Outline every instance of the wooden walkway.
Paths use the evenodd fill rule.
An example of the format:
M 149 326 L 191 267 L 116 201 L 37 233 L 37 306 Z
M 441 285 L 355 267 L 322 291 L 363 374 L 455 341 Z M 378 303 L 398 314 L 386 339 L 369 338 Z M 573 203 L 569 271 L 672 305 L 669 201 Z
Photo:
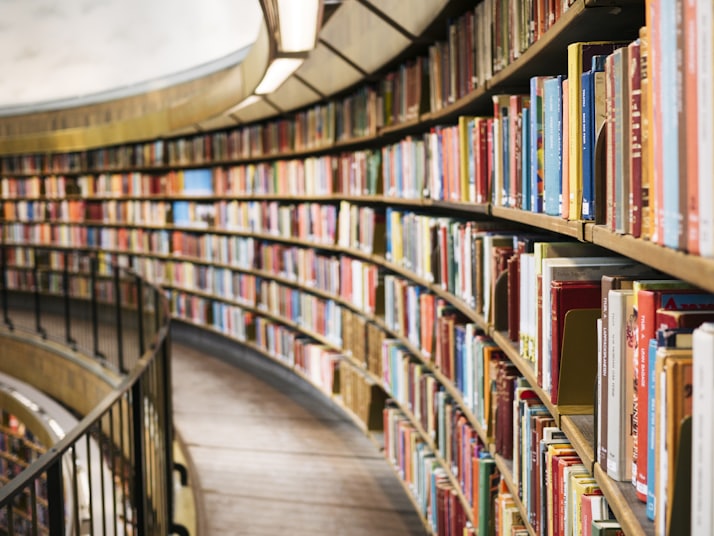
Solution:
M 424 535 L 424 527 L 395 474 L 374 444 L 328 400 L 277 364 L 207 335 L 181 323 L 176 323 L 173 332 L 174 421 L 197 470 L 199 495 L 203 500 L 206 535 L 381 535 Z

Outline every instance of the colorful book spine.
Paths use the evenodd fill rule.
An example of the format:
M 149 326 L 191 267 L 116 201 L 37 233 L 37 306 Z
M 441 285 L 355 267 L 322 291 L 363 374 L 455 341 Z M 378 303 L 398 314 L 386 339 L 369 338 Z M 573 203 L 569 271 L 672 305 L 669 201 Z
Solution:
M 530 118 L 530 188 L 531 196 L 530 211 L 538 213 L 543 212 L 544 190 L 544 112 L 543 93 L 544 83 L 549 77 L 544 77 L 540 76 L 531 78 L 530 83 L 530 101 L 531 105 Z
M 712 43 L 712 36 L 714 32 L 714 6 L 709 2 L 697 2 L 696 33 L 697 91 L 697 113 L 698 165 L 697 170 L 698 182 L 699 204 L 704 209 L 699 211 L 699 224 L 698 251 L 703 256 L 709 257 L 714 256 L 714 211 L 704 208 L 714 205 L 714 183 L 711 179 L 711 171 L 714 167 L 714 96 L 710 90 L 714 82 L 714 47 Z
M 561 156 L 562 140 L 562 86 L 563 80 L 562 76 L 556 76 L 545 81 L 544 86 L 544 150 L 545 154 L 544 159 L 544 213 L 559 217 L 561 213 L 562 191 L 562 160 Z

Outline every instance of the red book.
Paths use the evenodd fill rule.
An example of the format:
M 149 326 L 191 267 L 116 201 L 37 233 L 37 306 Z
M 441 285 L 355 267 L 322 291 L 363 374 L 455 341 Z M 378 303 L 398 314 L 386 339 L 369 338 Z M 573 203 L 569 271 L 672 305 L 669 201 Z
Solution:
M 684 168 L 680 178 L 686 186 L 686 192 L 684 212 L 687 216 L 686 227 L 686 250 L 694 254 L 699 254 L 699 187 L 698 180 L 699 176 L 698 167 L 699 160 L 698 151 L 699 142 L 698 137 L 698 113 L 690 113 L 697 110 L 698 94 L 697 85 L 699 73 L 697 66 L 697 11 L 697 0 L 684 0 L 682 32 L 678 32 L 682 37 L 684 51 L 683 58 L 683 102 L 680 106 L 680 151 L 686 158 L 680 157 L 680 171 Z M 705 201 L 703 206 L 705 211 L 711 209 Z
M 660 308 L 656 312 L 656 321 L 655 325 L 657 330 L 664 328 L 672 329 L 681 328 L 687 328 L 696 329 L 705 322 L 714 322 L 714 311 L 704 310 L 686 310 L 682 311 L 678 310 L 672 310 Z
M 601 292 L 600 281 L 553 281 L 551 285 L 552 323 L 552 339 L 551 370 L 552 384 L 551 403 L 558 404 L 558 389 L 560 376 L 559 372 L 561 360 L 562 340 L 564 332 L 566 314 L 570 311 L 576 309 L 601 309 Z
M 591 493 L 584 494 L 581 499 L 581 516 L 582 536 L 591 536 L 592 532 L 592 522 L 595 518 L 593 513 L 594 501 L 602 501 L 602 493 L 599 489 Z
M 476 203 L 487 203 L 490 201 L 489 196 L 489 182 L 490 176 L 488 139 L 490 126 L 488 118 L 478 117 L 475 119 L 473 136 L 475 165 Z
M 553 510 L 551 514 L 553 520 L 554 534 L 564 534 L 563 509 L 561 499 L 563 495 L 562 482 L 563 484 L 562 473 L 563 467 L 582 463 L 580 457 L 575 454 L 570 454 L 564 453 L 561 455 L 553 455 L 551 462 L 551 474 L 552 502 Z
M 642 145 L 641 122 L 642 113 L 641 104 L 641 79 L 640 56 L 640 46 L 639 41 L 633 41 L 627 49 L 630 80 L 630 124 L 631 128 L 630 137 L 630 194 L 629 213 L 630 231 L 633 236 L 640 237 L 642 229 Z
M 503 148 L 508 150 L 510 162 L 509 163 L 509 177 L 504 177 L 504 181 L 508 180 L 509 186 L 508 206 L 517 208 L 521 208 L 522 184 L 522 150 L 521 146 L 522 140 L 522 109 L 529 106 L 529 97 L 522 95 L 511 95 L 509 102 L 509 113 L 508 117 L 509 125 L 509 148 Z

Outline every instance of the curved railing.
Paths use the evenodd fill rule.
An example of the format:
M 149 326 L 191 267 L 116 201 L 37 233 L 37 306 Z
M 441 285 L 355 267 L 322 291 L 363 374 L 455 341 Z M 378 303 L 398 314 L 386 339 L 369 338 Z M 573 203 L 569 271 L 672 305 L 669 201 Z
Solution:
M 129 269 L 115 266 L 104 255 L 57 251 L 50 248 L 12 247 L 3 244 L 0 248 L 0 296 L 6 336 L 20 336 L 23 331 L 39 345 L 43 338 L 90 357 L 113 381 L 111 392 L 83 417 L 74 429 L 64 431 L 64 437 L 0 490 L 0 532 L 10 534 L 82 535 L 87 534 L 168 534 L 176 529 L 172 525 L 172 441 L 169 322 L 170 318 L 167 299 L 159 289 L 146 283 Z

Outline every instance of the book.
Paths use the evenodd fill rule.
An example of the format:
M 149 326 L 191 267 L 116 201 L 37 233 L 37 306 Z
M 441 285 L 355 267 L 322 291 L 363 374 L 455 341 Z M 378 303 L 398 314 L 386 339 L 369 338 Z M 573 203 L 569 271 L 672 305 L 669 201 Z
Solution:
M 551 303 L 552 307 L 551 328 L 551 338 L 552 342 L 550 368 L 550 399 L 553 404 L 558 404 L 559 383 L 561 379 L 560 370 L 562 345 L 565 326 L 565 319 L 568 312 L 575 309 L 599 308 L 601 303 L 601 289 L 599 280 L 591 281 L 576 281 L 552 280 L 551 285 Z
M 569 154 L 569 200 L 563 200 L 570 203 L 569 218 L 575 220 L 582 219 L 583 178 L 582 159 L 582 104 L 581 91 L 582 75 L 584 71 L 590 69 L 593 57 L 597 55 L 606 55 L 612 53 L 615 49 L 628 44 L 624 43 L 598 41 L 600 42 L 576 42 L 568 45 L 568 71 L 569 89 L 568 103 L 569 109 L 569 125 L 567 126 L 571 140 Z
M 608 364 L 607 441 L 607 463 L 606 468 L 608 476 L 618 481 L 630 481 L 632 468 L 632 434 L 631 425 L 632 403 L 632 386 L 634 379 L 635 332 L 636 324 L 633 314 L 634 298 L 634 291 L 630 289 L 609 290 L 608 303 Z
M 693 391 L 692 410 L 692 466 L 698 469 L 692 472 L 691 491 L 691 534 L 708 534 L 714 530 L 714 508 L 712 502 L 714 495 L 714 465 L 709 447 L 714 443 L 714 423 L 712 419 L 711 409 L 714 402 L 714 323 L 706 323 L 693 331 L 692 393 Z
M 537 213 L 543 212 L 544 190 L 544 165 L 545 161 L 544 130 L 545 121 L 544 110 L 544 82 L 552 77 L 538 76 L 530 79 L 530 102 L 531 110 L 529 114 L 530 120 L 530 189 L 531 195 L 530 210 Z
M 639 273 L 641 266 L 627 259 L 611 257 L 579 257 L 559 258 L 555 257 L 542 259 L 542 304 L 540 309 L 544 312 L 541 319 L 542 337 L 539 337 L 542 356 L 538 364 L 542 373 L 542 387 L 550 394 L 557 385 L 552 380 L 550 367 L 553 359 L 551 352 L 553 347 L 552 332 L 552 318 L 544 313 L 552 310 L 550 286 L 552 281 L 599 281 L 603 275 L 614 274 L 620 274 L 625 275 Z M 599 308 L 600 300 L 594 308 Z M 554 252 L 557 248 L 552 248 Z
M 582 219 L 587 220 L 594 220 L 598 212 L 596 201 L 598 197 L 596 190 L 604 188 L 604 184 L 596 184 L 595 169 L 595 149 L 598 137 L 605 122 L 605 75 L 604 70 L 605 56 L 600 55 L 593 57 L 591 69 L 582 74 L 582 106 L 583 112 L 582 126 L 583 148 L 582 152 L 583 158 L 583 186 Z
M 561 216 L 562 178 L 562 160 L 561 156 L 562 142 L 562 118 L 563 112 L 562 107 L 563 99 L 562 90 L 563 76 L 556 76 L 545 81 L 543 94 L 544 120 L 544 211 L 547 215 Z
M 656 448 L 655 473 L 656 477 L 655 488 L 655 527 L 658 533 L 671 533 L 671 522 L 676 463 L 675 462 L 679 446 L 680 424 L 685 417 L 691 415 L 692 409 L 692 349 L 670 348 L 660 346 L 657 350 L 656 377 L 656 393 L 655 398 L 657 402 L 655 432 Z
M 619 522 L 614 520 L 593 520 L 591 530 L 592 536 L 626 536 Z
M 696 45 L 697 97 L 697 137 L 698 141 L 697 158 L 697 186 L 699 203 L 701 207 L 711 204 L 714 197 L 714 186 L 707 176 L 707 169 L 711 169 L 714 164 L 714 97 L 708 90 L 711 86 L 714 76 L 713 58 L 714 54 L 710 45 L 710 37 L 714 29 L 714 7 L 709 3 L 697 2 L 696 7 L 697 13 L 695 25 Z M 714 214 L 707 210 L 699 210 L 698 251 L 702 256 L 710 257 L 714 255 Z M 691 28 L 687 27 L 687 31 L 690 36 Z

